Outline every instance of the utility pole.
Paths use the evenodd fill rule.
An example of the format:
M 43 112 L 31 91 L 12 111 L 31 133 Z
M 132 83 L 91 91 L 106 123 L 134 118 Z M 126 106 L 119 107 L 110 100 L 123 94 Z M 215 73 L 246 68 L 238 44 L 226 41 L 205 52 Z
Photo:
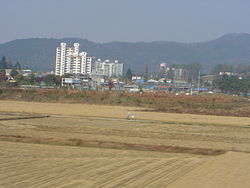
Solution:
M 200 72 L 199 70 L 198 81 L 198 93 L 200 93 Z

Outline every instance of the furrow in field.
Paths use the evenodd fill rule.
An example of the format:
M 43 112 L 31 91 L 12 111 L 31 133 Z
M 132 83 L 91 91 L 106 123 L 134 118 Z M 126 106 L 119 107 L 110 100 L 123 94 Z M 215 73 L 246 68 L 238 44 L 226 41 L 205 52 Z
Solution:
M 15 166 L 16 165 L 9 167 L 11 168 L 3 168 L 3 171 L 5 171 L 5 174 L 1 176 L 3 180 L 4 181 L 8 181 L 9 179 L 13 179 L 13 178 L 31 173 L 34 174 L 37 172 L 40 172 L 40 169 L 47 166 L 45 162 L 38 163 L 37 161 L 34 161 L 30 163 L 29 161 L 24 161 L 19 164 L 21 165 Z M 57 163 L 55 163 L 50 166 L 52 167 L 56 167 L 60 164 Z M 33 168 L 30 168 L 31 167 Z
M 76 164 L 72 166 L 69 166 L 57 169 L 52 172 L 43 174 L 42 176 L 36 177 L 30 182 L 32 182 L 31 186 L 36 187 L 53 187 L 61 184 L 65 181 L 63 180 L 66 179 L 70 180 L 71 177 L 73 179 L 75 175 L 74 171 L 78 169 L 82 169 L 87 168 L 96 164 L 96 161 L 93 161 L 88 164 L 84 164 L 82 165 Z
M 98 180 L 98 181 L 95 185 L 96 188 L 100 187 L 104 187 L 112 182 L 116 181 L 118 179 L 126 177 L 129 174 L 135 173 L 137 170 L 150 164 L 155 160 L 145 160 L 140 162 L 139 162 L 132 166 L 120 169 L 114 169 L 109 173 L 106 174 L 102 177 L 101 178 L 97 176 Z
M 102 187 L 107 184 L 111 181 L 115 181 L 118 177 L 126 175 L 127 173 L 136 171 L 136 169 L 140 168 L 142 166 L 146 165 L 145 161 L 140 161 L 136 163 L 127 167 L 119 168 L 120 169 L 114 168 L 110 169 L 110 170 L 101 176 L 97 176 L 95 177 L 99 180 L 95 183 L 94 187 Z
M 21 171 L 28 171 L 26 170 L 30 167 L 34 167 L 38 169 L 44 166 L 45 163 L 46 165 L 47 160 L 41 160 L 35 159 L 37 160 L 31 160 L 33 161 L 27 160 L 21 160 L 23 161 L 17 160 L 20 162 L 13 164 L 12 162 L 11 164 L 6 162 L 6 166 L 5 167 L 1 167 L 1 169 L 7 171 L 5 172 L 16 173 L 14 174 L 7 174 L 9 175 L 13 175 L 18 174 L 23 172 Z M 61 161 L 55 161 L 57 162 L 52 164 L 55 166 L 57 166 L 60 162 Z M 34 172 L 33 170 L 32 172 Z
M 170 173 L 177 168 L 180 168 L 188 162 L 180 160 L 178 161 L 177 161 L 169 165 L 162 168 L 158 169 L 150 174 L 148 177 L 145 177 L 145 180 L 140 183 L 137 187 L 138 188 L 151 187 L 150 185 L 154 183 L 155 182 L 159 181 L 159 179 L 163 178 L 163 177 L 168 175 Z M 165 179 L 164 181 L 166 181 Z
M 26 162 L 27 161 L 26 159 L 14 158 L 9 157 L 7 158 L 0 157 L 1 161 L 5 161 L 1 163 L 0 164 L 0 169 L 7 168 L 5 169 L 10 168 L 14 167 L 12 166 L 16 167 L 15 166 L 20 164 L 21 163 L 22 165 L 22 162 Z M 28 162 L 33 162 L 37 160 L 38 159 L 34 159 L 32 158 L 28 160 L 30 161 Z
M 162 160 L 157 160 L 156 158 L 156 161 L 150 165 L 148 165 L 142 168 L 137 170 L 137 172 L 125 177 L 120 180 L 118 180 L 113 183 L 112 182 L 107 186 L 115 188 L 116 187 L 122 187 L 127 186 L 139 181 L 144 178 L 144 176 L 153 172 L 158 169 L 163 168 L 167 165 L 168 165 L 173 162 L 177 160 L 178 159 Z
M 23 169 L 23 170 L 20 174 L 20 172 L 14 176 L 10 174 L 8 174 L 9 177 L 5 179 L 3 184 L 15 186 L 15 185 L 24 182 L 22 181 L 28 182 L 37 181 L 35 180 L 39 177 L 43 177 L 54 172 L 54 171 L 58 171 L 61 167 L 60 164 L 56 163 L 54 165 L 50 164 L 42 163 L 42 164 L 39 168 L 32 166 L 32 168 L 27 167 Z M 66 168 L 72 163 L 70 162 L 62 164 L 64 168 Z
M 58 188 L 85 188 L 83 187 L 89 188 L 89 185 L 87 184 L 83 185 L 85 184 L 82 182 L 75 182 L 69 183 L 65 182 L 64 185 L 59 186 Z
M 77 167 L 72 167 L 66 171 L 60 174 L 60 176 L 56 176 L 58 177 L 54 179 L 53 182 L 45 183 L 47 184 L 40 185 L 41 188 L 43 187 L 45 188 L 49 186 L 50 187 L 58 186 L 62 186 L 66 183 L 61 179 L 69 180 L 67 181 L 70 182 L 74 180 L 83 179 L 88 179 L 89 177 L 84 175 L 86 171 L 88 171 L 90 169 L 95 169 L 102 165 L 102 162 L 99 162 L 99 163 L 97 161 L 93 162 L 89 162 L 89 164 L 91 163 L 91 165 L 86 165 L 87 164 L 80 166 L 79 167 L 79 163 Z M 50 180 L 52 180 L 51 178 Z
M 155 181 L 151 181 L 153 182 L 149 183 L 149 187 L 160 187 L 164 188 L 165 187 L 171 183 L 175 181 L 179 178 L 183 176 L 185 174 L 189 172 L 193 169 L 194 169 L 198 162 L 193 160 L 189 161 L 184 160 L 183 164 L 182 165 L 177 167 L 177 168 L 172 170 L 172 171 L 165 174 L 159 175 L 159 178 Z
M 191 163 L 188 163 L 188 165 L 186 165 L 182 168 L 180 168 L 174 171 L 174 174 L 169 177 L 168 180 L 169 181 L 160 181 L 156 182 L 155 187 L 166 187 L 172 183 L 176 181 L 180 178 L 186 174 L 187 174 L 196 168 L 204 163 L 206 161 L 200 160 L 202 161 L 195 161 Z
M 89 171 L 85 174 L 90 177 L 101 176 L 111 171 L 112 169 L 117 168 L 117 169 L 120 168 L 128 167 L 137 163 L 141 161 L 142 161 L 142 159 L 138 159 L 134 160 L 129 159 L 128 163 L 127 161 L 123 162 L 125 160 L 123 159 L 119 160 L 118 160 L 114 163 L 109 164 L 109 166 L 104 166 L 100 168 L 96 169 L 92 170 L 94 171 Z

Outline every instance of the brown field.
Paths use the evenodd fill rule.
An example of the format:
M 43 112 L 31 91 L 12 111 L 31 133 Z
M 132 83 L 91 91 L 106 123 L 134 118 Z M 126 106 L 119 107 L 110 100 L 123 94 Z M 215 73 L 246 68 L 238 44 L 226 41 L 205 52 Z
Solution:
M 71 103 L 78 104 L 90 104 L 103 105 L 124 106 L 143 107 L 145 111 L 163 112 L 174 113 L 202 114 L 209 115 L 234 116 L 237 117 L 250 117 L 250 101 L 247 97 L 216 94 L 205 94 L 188 96 L 184 95 L 170 95 L 165 92 L 147 93 L 141 93 L 117 92 L 86 91 L 88 90 L 81 91 L 77 90 L 53 89 L 30 89 L 6 88 L 0 88 L 0 100 L 30 101 L 37 102 Z
M 128 107 L 73 104 L 39 103 L 32 102 L 10 101 L 0 101 L 0 188 L 57 187 L 88 187 L 157 187 L 181 188 L 185 187 L 210 188 L 214 187 L 227 188 L 243 188 L 250 187 L 250 118 L 244 117 L 231 117 L 166 113 L 152 112 L 142 112 L 143 108 Z M 137 121 L 126 121 L 124 117 L 129 109 L 136 114 Z

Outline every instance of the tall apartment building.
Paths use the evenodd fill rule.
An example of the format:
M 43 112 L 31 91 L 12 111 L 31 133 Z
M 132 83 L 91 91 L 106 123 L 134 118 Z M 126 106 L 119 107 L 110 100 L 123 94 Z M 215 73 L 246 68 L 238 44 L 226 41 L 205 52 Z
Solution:
M 79 52 L 79 43 L 74 43 L 74 46 L 72 47 L 67 47 L 67 44 L 65 43 L 61 43 L 61 46 L 56 48 L 56 59 L 55 74 L 61 76 L 67 73 L 72 74 L 91 74 L 92 70 L 92 59 L 91 57 L 87 57 L 87 52 Z
M 119 63 L 118 60 L 116 60 L 113 62 L 109 60 L 102 61 L 101 59 L 98 59 L 94 64 L 93 74 L 98 75 L 100 75 L 110 77 L 114 76 L 119 77 L 117 76 L 122 76 L 123 72 L 123 63 Z

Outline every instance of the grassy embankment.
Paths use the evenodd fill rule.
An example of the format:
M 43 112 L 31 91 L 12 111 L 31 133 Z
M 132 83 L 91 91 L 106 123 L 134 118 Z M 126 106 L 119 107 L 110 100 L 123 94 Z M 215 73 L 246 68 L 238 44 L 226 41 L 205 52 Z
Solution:
M 27 90 L 17 89 L 0 89 L 0 100 L 20 100 L 25 101 L 48 102 L 73 103 L 92 104 L 110 105 L 133 106 L 144 107 L 149 109 L 147 110 L 166 112 L 184 113 L 199 114 L 220 115 L 231 116 L 239 116 L 250 117 L 250 102 L 246 98 L 240 97 L 220 95 L 206 95 L 184 96 L 178 96 L 156 93 L 145 93 L 141 94 L 137 93 L 113 92 L 87 91 L 65 90 L 51 90 L 31 89 Z

